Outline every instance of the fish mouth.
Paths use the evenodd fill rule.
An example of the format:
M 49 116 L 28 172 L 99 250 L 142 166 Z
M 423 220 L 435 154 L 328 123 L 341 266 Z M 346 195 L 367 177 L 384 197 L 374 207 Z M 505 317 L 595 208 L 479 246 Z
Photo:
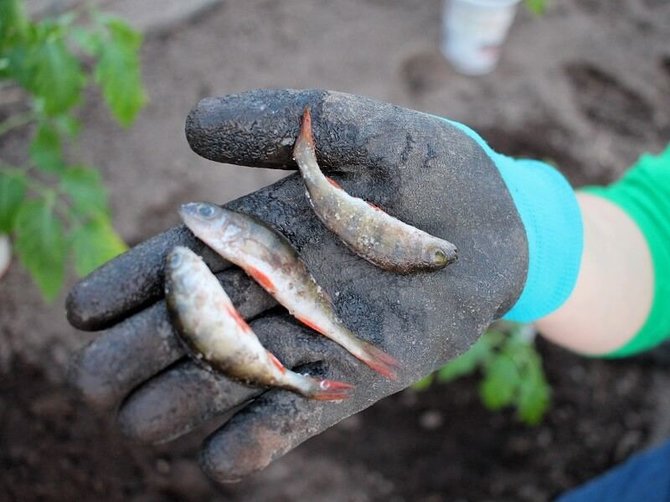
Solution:
M 433 263 L 434 263 L 439 266 L 446 266 L 449 262 L 447 255 L 443 250 L 438 248 L 438 249 L 434 251 L 433 259 Z
M 441 268 L 456 262 L 458 257 L 458 252 L 456 247 L 450 243 L 445 243 L 445 245 L 436 246 L 428 250 L 427 261 L 429 267 Z
M 440 250 L 440 254 L 439 261 L 441 265 L 446 266 L 452 264 L 458 260 L 458 251 L 455 245 L 451 245 Z

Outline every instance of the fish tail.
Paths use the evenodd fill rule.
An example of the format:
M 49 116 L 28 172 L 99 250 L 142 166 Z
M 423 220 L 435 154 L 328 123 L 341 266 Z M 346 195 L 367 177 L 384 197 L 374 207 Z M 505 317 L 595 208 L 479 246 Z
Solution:
M 309 399 L 330 401 L 343 400 L 351 397 L 354 387 L 353 385 L 340 381 L 325 379 L 319 379 L 288 371 L 286 374 L 286 381 L 287 387 L 298 392 Z
M 393 357 L 370 343 L 360 339 L 354 335 L 338 321 L 336 321 L 337 329 L 327 329 L 318 324 L 306 317 L 295 316 L 298 320 L 307 326 L 337 343 L 343 347 L 353 355 L 374 370 L 391 380 L 397 380 L 397 374 L 396 370 L 400 367 L 400 363 Z
M 361 340 L 360 349 L 354 355 L 371 368 L 385 377 L 391 380 L 397 380 L 397 369 L 400 369 L 400 364 L 397 359 L 370 343 Z
M 354 387 L 353 385 L 344 382 L 333 380 L 323 379 L 321 380 L 316 380 L 318 390 L 310 396 L 312 399 L 319 400 L 325 400 L 329 401 L 334 400 L 343 400 L 351 397 Z

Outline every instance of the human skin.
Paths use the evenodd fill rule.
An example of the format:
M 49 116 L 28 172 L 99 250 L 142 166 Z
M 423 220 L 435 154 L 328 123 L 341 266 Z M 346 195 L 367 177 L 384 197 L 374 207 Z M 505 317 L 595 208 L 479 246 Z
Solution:
M 625 345 L 642 327 L 650 311 L 653 299 L 654 281 L 652 260 L 648 245 L 638 226 L 620 207 L 603 198 L 585 193 L 578 193 L 577 197 L 584 223 L 584 245 L 578 278 L 574 289 L 567 301 L 556 311 L 535 323 L 540 333 L 549 340 L 573 351 L 587 355 L 601 355 L 609 353 Z
M 201 101 L 187 120 L 187 136 L 194 151 L 212 160 L 248 166 L 295 169 L 291 151 L 304 107 L 311 106 L 320 165 L 346 189 L 418 226 L 459 246 L 459 261 L 437 272 L 400 277 L 377 268 L 349 252 L 317 219 L 304 196 L 304 183 L 295 175 L 228 204 L 229 208 L 256 216 L 286 237 L 300 254 L 321 286 L 333 296 L 336 309 L 355 332 L 399 359 L 403 369 L 398 381 L 389 381 L 353 359 L 345 351 L 277 310 L 275 301 L 241 271 L 222 261 L 183 227 L 176 227 L 143 243 L 82 280 L 71 292 L 66 306 L 71 324 L 85 330 L 103 330 L 99 337 L 79 353 L 71 377 L 91 406 L 117 414 L 120 427 L 129 437 L 149 443 L 169 441 L 201 426 L 210 419 L 237 413 L 205 441 L 200 460 L 206 472 L 218 481 L 236 480 L 262 468 L 312 436 L 394 392 L 399 391 L 469 348 L 491 321 L 503 315 L 516 301 L 526 280 L 528 248 L 523 225 L 495 165 L 474 142 L 459 131 L 435 117 L 354 96 L 326 91 L 263 90 Z M 314 402 L 281 390 L 261 391 L 203 370 L 183 355 L 161 298 L 165 257 L 175 245 L 186 245 L 204 257 L 234 301 L 264 345 L 291 368 L 309 367 L 315 374 L 357 384 L 353 397 L 341 403 Z M 563 307 L 537 324 L 548 338 L 579 352 L 600 354 L 622 346 L 644 321 L 650 305 L 653 283 L 649 253 L 636 225 L 616 206 L 592 196 L 578 195 L 585 226 L 584 252 L 577 286 Z

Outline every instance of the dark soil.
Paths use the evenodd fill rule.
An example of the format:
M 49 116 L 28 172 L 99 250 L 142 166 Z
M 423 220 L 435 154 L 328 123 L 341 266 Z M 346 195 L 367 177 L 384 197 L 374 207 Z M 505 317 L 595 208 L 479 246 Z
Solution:
M 127 242 L 136 243 L 177 222 L 175 207 L 188 200 L 229 200 L 274 181 L 281 173 L 213 165 L 192 155 L 183 137 L 183 119 L 199 98 L 259 87 L 323 87 L 361 94 L 459 120 L 472 126 L 499 152 L 553 161 L 575 185 L 606 182 L 617 176 L 643 152 L 659 152 L 670 138 L 670 3 L 656 0 L 566 0 L 554 3 L 542 18 L 521 12 L 507 42 L 499 70 L 477 80 L 455 74 L 439 53 L 441 2 L 420 0 L 288 0 L 284 2 L 251 0 L 221 3 L 212 12 L 147 39 L 142 57 L 151 102 L 129 132 L 112 125 L 100 101 L 81 110 L 85 123 L 80 141 L 83 162 L 100 167 L 110 192 L 115 224 Z M 654 441 L 668 437 L 670 413 L 665 367 L 651 359 L 622 361 L 589 360 L 541 343 L 548 379 L 553 389 L 553 404 L 541 426 L 531 428 L 518 423 L 512 410 L 493 414 L 481 406 L 474 377 L 419 392 L 409 390 L 389 398 L 310 441 L 260 473 L 239 484 L 220 486 L 206 480 L 195 460 L 203 432 L 163 446 L 140 446 L 125 441 L 109 418 L 94 414 L 62 383 L 68 359 L 91 337 L 70 329 L 63 314 L 63 298 L 47 307 L 19 265 L 13 266 L 0 284 L 0 502 L 105 500 L 152 501 L 230 500 L 259 501 L 310 500 L 329 501 L 405 500 L 412 501 L 542 501 L 593 477 Z M 0 147 L 3 160 L 19 162 L 27 141 L 25 132 L 5 137 Z M 132 6 L 142 2 L 104 2 Z
M 649 431 L 652 402 L 641 392 L 654 370 L 638 361 L 612 362 L 582 359 L 542 343 L 546 371 L 553 388 L 553 406 L 541 426 L 527 427 L 517 422 L 512 411 L 492 414 L 481 406 L 473 377 L 420 392 L 408 390 L 385 400 L 314 439 L 267 470 L 237 485 L 216 486 L 203 476 L 194 460 L 200 438 L 190 437 L 168 446 L 150 447 L 129 444 L 103 419 L 79 404 L 72 390 L 51 384 L 39 369 L 16 361 L 0 383 L 0 500 L 292 500 L 298 497 L 308 500 L 545 500 L 590 478 L 642 448 Z

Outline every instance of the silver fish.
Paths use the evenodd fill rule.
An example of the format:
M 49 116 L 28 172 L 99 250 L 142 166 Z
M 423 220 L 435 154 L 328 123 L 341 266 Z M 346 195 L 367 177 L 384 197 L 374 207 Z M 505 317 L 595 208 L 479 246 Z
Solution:
M 380 349 L 354 335 L 336 315 L 331 300 L 314 279 L 293 248 L 284 237 L 269 228 L 253 217 L 228 210 L 206 202 L 182 204 L 179 212 L 184 223 L 197 237 L 227 260 L 239 266 L 293 315 L 296 319 L 339 344 L 370 367 L 388 378 L 395 379 L 398 362 Z
M 457 249 L 452 243 L 436 237 L 403 222 L 362 199 L 349 195 L 333 180 L 323 175 L 317 163 L 312 133 L 310 109 L 306 108 L 303 115 L 300 134 L 294 146 L 293 154 L 299 168 L 307 189 L 306 195 L 316 214 L 325 226 L 334 233 L 356 254 L 382 269 L 404 274 L 422 270 L 435 270 L 443 268 L 457 259 Z
M 288 369 L 271 353 L 264 348 L 255 334 L 237 311 L 217 279 L 199 256 L 186 247 L 175 247 L 167 257 L 166 270 L 166 299 L 170 314 L 180 336 L 190 350 L 206 365 L 244 383 L 265 386 L 275 386 L 290 390 L 315 400 L 341 400 L 349 397 L 353 386 L 333 380 L 320 380 L 296 373 Z

